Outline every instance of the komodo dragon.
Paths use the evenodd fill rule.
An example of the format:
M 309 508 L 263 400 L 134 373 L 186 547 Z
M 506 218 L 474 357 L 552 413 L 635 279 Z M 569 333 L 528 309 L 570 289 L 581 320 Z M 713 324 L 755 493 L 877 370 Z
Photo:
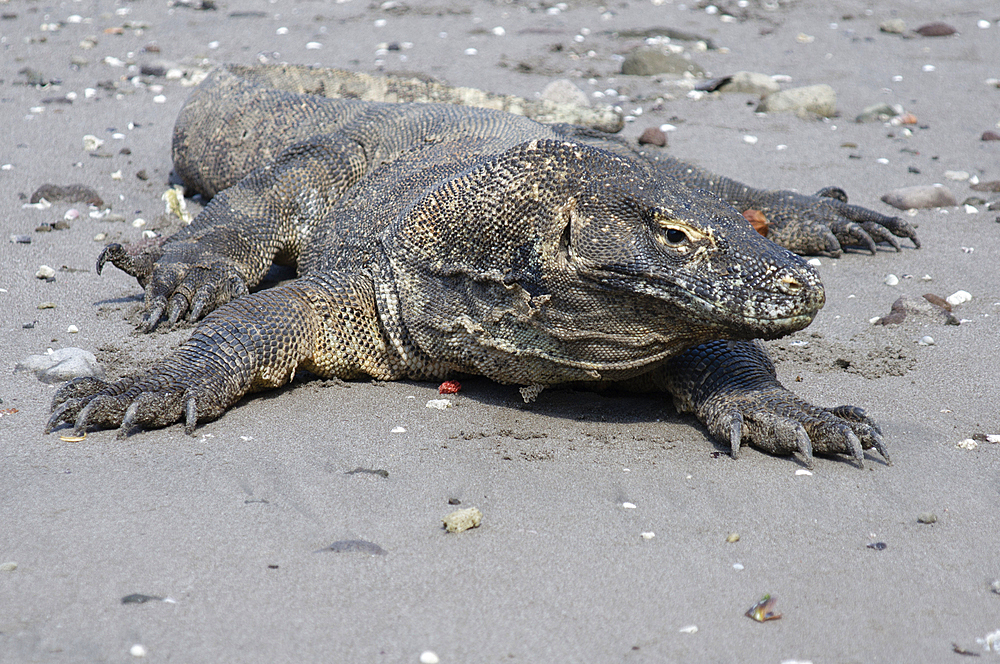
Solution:
M 189 434 L 200 421 L 218 417 L 249 391 L 284 385 L 302 368 L 324 377 L 431 380 L 467 372 L 522 387 L 526 398 L 544 387 L 564 383 L 612 383 L 626 389 L 666 391 L 681 412 L 694 412 L 735 457 L 744 442 L 774 454 L 848 454 L 863 466 L 865 448 L 890 459 L 878 426 L 861 408 L 812 406 L 780 385 L 767 352 L 756 339 L 774 339 L 806 327 L 825 302 L 819 277 L 801 258 L 754 231 L 738 210 L 754 207 L 767 214 L 775 240 L 800 253 L 839 254 L 842 245 L 898 244 L 893 235 L 918 240 L 906 222 L 848 204 L 839 189 L 813 196 L 757 190 L 672 159 L 642 154 L 600 132 L 566 124 L 543 124 L 501 111 L 447 104 L 393 104 L 321 97 L 328 70 L 281 66 L 216 69 L 196 90 L 179 115 L 172 140 L 175 169 L 187 186 L 212 200 L 191 224 L 158 246 L 136 251 L 111 243 L 98 258 L 98 272 L 108 262 L 136 277 L 146 292 L 146 332 L 163 320 L 202 320 L 188 341 L 148 371 L 109 383 L 92 378 L 75 379 L 58 390 L 46 431 L 70 422 L 80 436 L 90 427 L 120 427 L 119 435 L 184 420 Z M 250 294 L 273 263 L 294 265 L 298 279 Z

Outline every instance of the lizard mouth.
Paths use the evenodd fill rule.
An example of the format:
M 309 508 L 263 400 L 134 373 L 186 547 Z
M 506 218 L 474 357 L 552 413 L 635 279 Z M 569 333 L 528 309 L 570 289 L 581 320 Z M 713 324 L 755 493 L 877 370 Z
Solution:
M 630 292 L 649 298 L 651 306 L 659 309 L 667 324 L 678 325 L 682 320 L 722 338 L 739 339 L 774 339 L 808 327 L 825 302 L 825 294 L 821 283 L 811 270 L 801 275 L 782 270 L 766 282 L 769 287 L 747 285 L 737 280 L 712 282 L 702 279 L 681 278 L 675 275 L 669 279 L 604 268 L 580 272 L 603 290 L 617 292 Z

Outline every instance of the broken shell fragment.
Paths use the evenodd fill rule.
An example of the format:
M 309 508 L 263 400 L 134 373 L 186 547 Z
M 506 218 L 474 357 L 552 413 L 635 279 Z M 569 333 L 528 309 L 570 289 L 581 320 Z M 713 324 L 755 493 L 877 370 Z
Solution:
M 745 615 L 758 622 L 781 619 L 782 615 L 774 611 L 774 606 L 776 602 L 776 598 L 772 598 L 769 594 L 766 595 L 748 610 Z

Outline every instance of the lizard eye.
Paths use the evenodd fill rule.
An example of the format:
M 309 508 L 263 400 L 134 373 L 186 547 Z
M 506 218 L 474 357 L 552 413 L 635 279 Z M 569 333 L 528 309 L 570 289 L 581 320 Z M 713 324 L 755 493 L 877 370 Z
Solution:
M 667 242 L 673 245 L 678 245 L 684 243 L 688 240 L 687 234 L 677 228 L 668 228 L 665 233 Z

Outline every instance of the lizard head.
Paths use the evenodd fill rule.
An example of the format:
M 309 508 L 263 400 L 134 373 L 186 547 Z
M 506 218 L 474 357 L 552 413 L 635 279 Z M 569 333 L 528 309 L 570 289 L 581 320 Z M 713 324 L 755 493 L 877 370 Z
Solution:
M 630 292 L 650 298 L 668 316 L 702 328 L 701 332 L 734 339 L 775 338 L 806 327 L 825 302 L 824 290 L 816 272 L 798 256 L 759 235 L 736 210 L 707 193 L 689 190 L 676 181 L 652 180 L 637 173 L 590 182 L 562 208 L 560 251 L 566 268 L 601 289 Z

